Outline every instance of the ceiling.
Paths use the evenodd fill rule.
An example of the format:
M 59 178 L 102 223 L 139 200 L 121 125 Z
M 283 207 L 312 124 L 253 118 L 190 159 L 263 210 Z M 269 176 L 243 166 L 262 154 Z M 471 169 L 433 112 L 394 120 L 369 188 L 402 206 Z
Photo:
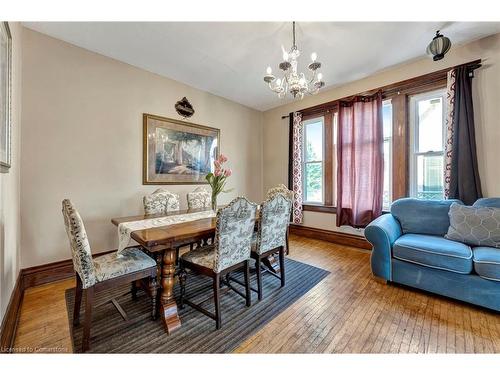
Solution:
M 270 64 L 275 72 L 282 58 L 282 46 L 288 51 L 291 45 L 291 22 L 277 22 L 25 22 L 24 26 L 81 47 L 181 82 L 259 110 L 268 110 L 292 99 L 280 100 L 267 87 L 263 80 L 266 67 Z M 305 22 L 297 24 L 297 44 L 302 55 L 299 61 L 299 70 L 304 71 L 312 52 L 317 52 L 319 61 L 323 64 L 322 71 L 327 88 L 365 77 L 383 69 L 406 61 L 425 56 L 425 49 L 437 29 L 450 38 L 454 46 L 500 32 L 500 23 L 467 22 Z

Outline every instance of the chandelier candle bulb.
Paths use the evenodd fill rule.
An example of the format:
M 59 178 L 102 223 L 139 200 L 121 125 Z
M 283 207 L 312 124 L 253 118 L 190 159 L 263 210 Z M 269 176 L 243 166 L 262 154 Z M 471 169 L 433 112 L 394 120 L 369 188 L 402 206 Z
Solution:
M 317 72 L 321 67 L 321 63 L 317 61 L 317 53 L 313 52 L 311 55 L 312 62 L 307 66 L 309 70 L 308 77 L 303 73 L 298 73 L 298 59 L 300 56 L 300 51 L 296 45 L 295 30 L 295 22 L 293 22 L 292 34 L 293 40 L 292 46 L 288 52 L 282 46 L 283 54 L 283 61 L 279 64 L 279 68 L 282 72 L 283 78 L 277 78 L 272 75 L 272 71 L 270 67 L 267 68 L 267 73 L 264 80 L 272 91 L 277 94 L 279 98 L 284 98 L 288 92 L 294 98 L 302 99 L 306 93 L 314 96 L 325 84 L 322 80 L 322 74 Z

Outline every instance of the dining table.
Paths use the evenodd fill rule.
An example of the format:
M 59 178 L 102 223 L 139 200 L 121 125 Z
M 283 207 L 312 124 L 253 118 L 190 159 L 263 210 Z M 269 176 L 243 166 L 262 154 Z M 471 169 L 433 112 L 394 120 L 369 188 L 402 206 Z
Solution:
M 181 327 L 177 304 L 174 295 L 177 258 L 177 248 L 195 243 L 199 243 L 215 235 L 216 225 L 216 217 L 214 217 L 185 221 L 179 223 L 156 227 L 135 230 L 130 233 L 130 238 L 135 241 L 141 246 L 156 260 L 160 282 L 159 314 L 165 330 L 169 334 Z M 118 227 L 122 223 L 132 222 L 200 212 L 208 212 L 212 209 L 190 209 L 186 210 L 178 210 L 167 213 L 131 216 L 112 218 L 111 222 Z M 271 272 L 279 273 L 279 263 L 275 257 L 271 256 L 262 262 Z M 260 221 L 257 216 L 256 222 Z
M 160 317 L 167 333 L 170 333 L 181 327 L 181 321 L 179 317 L 177 305 L 174 296 L 174 288 L 177 262 L 176 253 L 178 248 L 187 245 L 201 241 L 214 235 L 216 224 L 216 218 L 212 217 L 163 226 L 136 230 L 130 233 L 130 237 L 146 250 L 155 258 L 158 266 L 158 274 L 161 279 L 160 284 L 160 292 L 159 307 Z M 189 210 L 180 210 L 169 213 L 130 216 L 124 217 L 112 218 L 111 221 L 114 225 L 118 226 L 122 223 L 144 220 L 204 211 L 209 211 L 201 209 L 195 210 L 191 209 Z

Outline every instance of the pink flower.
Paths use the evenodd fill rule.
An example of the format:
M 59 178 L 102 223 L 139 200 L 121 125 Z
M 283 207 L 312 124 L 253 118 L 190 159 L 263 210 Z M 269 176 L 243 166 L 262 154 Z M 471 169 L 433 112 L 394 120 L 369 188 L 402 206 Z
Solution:
M 232 170 L 228 168 L 228 170 L 227 168 L 224 172 L 224 176 L 227 177 L 231 176 L 232 174 Z
M 218 161 L 220 160 L 215 160 L 214 163 L 216 169 L 220 169 L 221 165 L 222 164 Z
M 225 155 L 221 154 L 220 155 L 218 159 L 221 164 L 227 162 L 228 160 L 228 159 Z
M 214 174 L 217 178 L 218 177 L 222 175 L 222 170 L 220 168 L 216 168 Z

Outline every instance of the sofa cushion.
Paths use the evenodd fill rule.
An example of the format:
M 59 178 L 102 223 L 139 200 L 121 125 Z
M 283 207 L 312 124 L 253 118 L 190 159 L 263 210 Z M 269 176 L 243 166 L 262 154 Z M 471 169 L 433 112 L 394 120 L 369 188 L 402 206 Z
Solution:
M 458 200 L 424 200 L 412 198 L 403 198 L 395 201 L 391 206 L 391 214 L 400 222 L 403 234 L 410 233 L 434 235 L 439 236 L 443 236 L 447 233 L 450 223 L 448 213 L 451 203 L 457 203 L 461 204 L 462 202 Z
M 474 246 L 483 246 L 500 248 L 500 208 L 482 207 L 473 207 L 455 204 L 451 204 L 449 213 L 450 225 L 446 238 L 451 240 L 458 241 Z
M 480 198 L 472 205 L 475 207 L 487 207 L 500 208 L 500 198 Z
M 474 247 L 473 250 L 473 257 L 474 269 L 478 275 L 484 278 L 497 281 L 500 281 L 500 249 L 489 247 Z
M 473 255 L 470 247 L 462 243 L 448 240 L 444 238 L 435 236 L 415 234 L 405 234 L 395 241 L 393 248 L 393 257 L 402 260 L 434 268 L 441 269 L 457 273 L 468 274 L 473 270 L 472 259 Z

